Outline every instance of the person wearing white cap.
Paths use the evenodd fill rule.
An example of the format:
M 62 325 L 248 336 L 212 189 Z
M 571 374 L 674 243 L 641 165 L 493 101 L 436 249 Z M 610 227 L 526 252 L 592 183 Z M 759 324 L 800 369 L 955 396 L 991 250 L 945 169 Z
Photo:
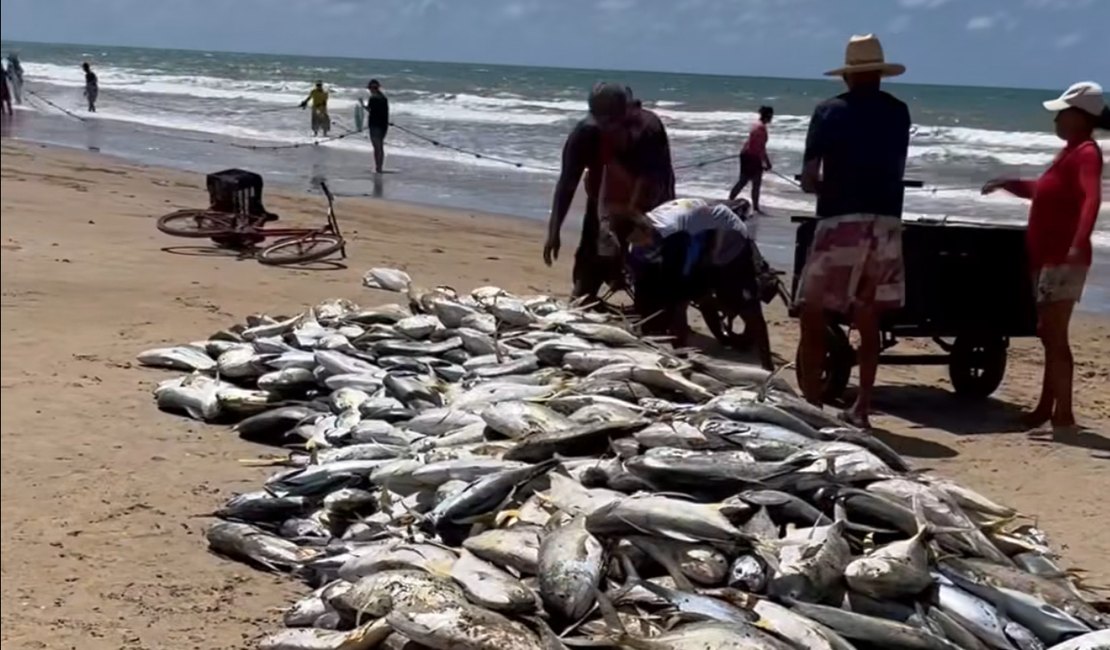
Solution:
M 881 44 L 875 35 L 853 36 L 846 47 L 845 65 L 825 74 L 842 77 L 849 91 L 817 105 L 810 123 L 803 158 L 802 188 L 816 195 L 817 228 L 797 292 L 801 309 L 801 337 L 799 347 L 799 381 L 806 399 L 815 404 L 822 403 L 822 368 L 825 355 L 826 313 L 830 311 L 851 316 L 860 337 L 859 355 L 860 381 L 856 402 L 841 417 L 855 426 L 868 427 L 871 395 L 877 370 L 880 345 L 879 318 L 884 311 L 901 307 L 905 296 L 901 235 L 904 192 L 903 179 L 911 127 L 908 106 L 880 88 L 882 78 L 903 74 L 905 67 L 885 60 Z
M 1040 399 L 1033 411 L 1025 417 L 1026 424 L 1034 428 L 1049 421 L 1057 428 L 1074 427 L 1075 421 L 1072 405 L 1073 361 L 1067 332 L 1075 303 L 1080 300 L 1092 259 L 1091 237 L 1101 204 L 1103 155 L 1093 136 L 1094 128 L 1110 129 L 1110 113 L 1101 86 L 1091 81 L 1072 84 L 1059 98 L 1044 102 L 1045 109 L 1055 112 L 1055 132 L 1066 143 L 1051 165 L 1037 180 L 995 179 L 985 184 L 982 191 L 985 195 L 1000 189 L 1022 198 L 1031 199 L 1026 240 L 1028 257 L 1037 302 L 1038 330 L 1045 352 L 1044 374 Z

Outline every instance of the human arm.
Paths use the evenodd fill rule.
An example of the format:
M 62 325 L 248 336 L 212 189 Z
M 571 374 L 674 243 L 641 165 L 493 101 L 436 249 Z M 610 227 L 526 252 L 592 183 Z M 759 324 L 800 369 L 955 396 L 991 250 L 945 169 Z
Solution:
M 1034 198 L 1036 182 L 1031 180 L 1013 179 L 993 179 L 985 183 L 980 193 L 987 195 L 999 190 L 1003 190 L 1019 198 L 1030 199 Z
M 559 179 L 556 184 L 548 226 L 548 231 L 543 253 L 545 263 L 550 266 L 557 258 L 561 244 L 560 232 L 589 159 L 589 137 L 584 128 L 576 127 L 568 137 L 564 145 Z
M 1083 149 L 1078 152 L 1076 163 L 1079 187 L 1082 195 L 1082 201 L 1075 236 L 1068 254 L 1069 261 L 1079 263 L 1083 251 L 1089 248 L 1092 234 L 1102 202 L 1102 171 L 1103 163 L 1098 146 L 1082 145 Z
M 803 166 L 800 183 L 803 191 L 811 194 L 817 192 L 820 178 L 821 159 L 824 153 L 825 135 L 823 126 L 824 116 L 823 106 L 818 106 L 813 113 L 808 129 L 803 157 Z

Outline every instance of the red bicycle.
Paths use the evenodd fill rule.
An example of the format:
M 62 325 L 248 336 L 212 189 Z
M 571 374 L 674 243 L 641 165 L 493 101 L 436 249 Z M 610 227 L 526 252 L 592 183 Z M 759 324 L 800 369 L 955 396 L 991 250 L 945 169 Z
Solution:
M 300 264 L 324 259 L 338 252 L 342 260 L 346 258 L 345 241 L 340 232 L 334 209 L 334 197 L 325 183 L 321 182 L 320 187 L 328 202 L 327 223 L 321 228 L 265 228 L 267 217 L 241 213 L 232 213 L 206 209 L 183 209 L 160 217 L 157 222 L 158 230 L 170 235 L 187 238 L 210 238 L 225 247 L 251 252 L 260 263 L 268 265 L 281 265 Z M 258 243 L 270 238 L 279 238 L 275 242 L 259 249 Z

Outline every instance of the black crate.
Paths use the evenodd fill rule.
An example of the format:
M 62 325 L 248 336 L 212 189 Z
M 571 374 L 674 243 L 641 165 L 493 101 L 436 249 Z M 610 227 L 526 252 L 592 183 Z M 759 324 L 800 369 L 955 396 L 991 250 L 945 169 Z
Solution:
M 214 210 L 231 213 L 239 213 L 260 216 L 269 216 L 263 205 L 262 199 L 263 189 L 263 178 L 258 174 L 240 169 L 229 169 L 207 175 L 207 187 L 210 197 L 210 207 Z
M 886 314 L 882 324 L 883 329 L 902 336 L 952 337 L 977 334 L 1009 337 L 1036 336 L 1036 309 L 1025 244 L 1024 227 L 936 221 L 905 221 L 903 233 L 903 250 L 905 263 L 906 301 L 903 308 Z M 807 258 L 817 221 L 812 217 L 792 217 L 797 226 L 792 293 L 796 301 L 798 280 Z

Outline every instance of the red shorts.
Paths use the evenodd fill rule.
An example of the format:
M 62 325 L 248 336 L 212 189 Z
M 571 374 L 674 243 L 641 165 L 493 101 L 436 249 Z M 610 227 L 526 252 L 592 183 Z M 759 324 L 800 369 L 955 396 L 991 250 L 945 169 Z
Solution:
M 825 309 L 846 315 L 855 304 L 869 304 L 881 310 L 897 309 L 903 305 L 905 292 L 902 247 L 902 223 L 899 218 L 866 214 L 855 214 L 822 219 L 818 222 L 809 254 L 798 288 L 799 302 L 805 304 L 820 304 Z

